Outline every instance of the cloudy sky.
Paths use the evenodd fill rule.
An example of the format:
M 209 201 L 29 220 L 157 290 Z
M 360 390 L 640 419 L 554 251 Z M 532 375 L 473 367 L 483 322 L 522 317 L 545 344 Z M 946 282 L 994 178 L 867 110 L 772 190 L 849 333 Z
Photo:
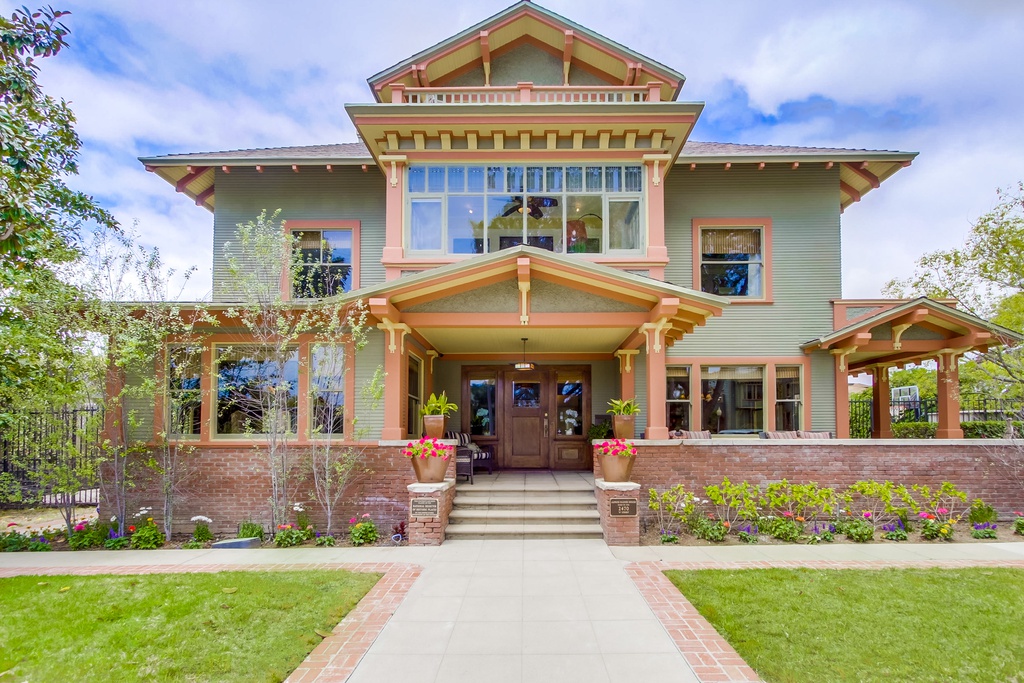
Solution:
M 707 103 L 692 140 L 920 151 L 919 159 L 843 215 L 844 296 L 873 297 L 888 278 L 910 274 L 914 259 L 925 250 L 959 245 L 974 218 L 994 205 L 996 189 L 1024 179 L 1024 59 L 1024 3 L 1016 1 L 889 0 L 852 3 L 736 0 L 545 0 L 544 6 L 687 75 L 680 99 Z M 127 226 L 137 220 L 146 241 L 161 248 L 169 264 L 200 267 L 187 295 L 200 298 L 210 289 L 212 215 L 142 168 L 135 157 L 154 154 L 356 141 L 354 129 L 343 109 L 345 103 L 372 101 L 365 78 L 505 8 L 509 0 L 241 1 L 52 0 L 57 9 L 69 9 L 70 49 L 44 62 L 43 84 L 49 93 L 71 100 L 84 144 L 80 176 L 72 184 L 94 195 Z M 5 16 L 23 2 L 0 1 Z

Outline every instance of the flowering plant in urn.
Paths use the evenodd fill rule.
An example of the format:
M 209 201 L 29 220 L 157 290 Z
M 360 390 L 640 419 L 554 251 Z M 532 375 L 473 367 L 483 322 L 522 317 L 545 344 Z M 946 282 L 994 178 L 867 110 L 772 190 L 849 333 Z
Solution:
M 594 445 L 595 453 L 600 459 L 603 480 L 610 482 L 626 482 L 630 481 L 631 472 L 638 453 L 636 447 L 632 442 L 620 439 L 613 439 Z
M 453 452 L 452 447 L 442 444 L 435 438 L 424 437 L 417 441 L 409 443 L 401 452 L 403 456 L 410 458 L 418 481 L 425 483 L 438 483 L 442 482 Z

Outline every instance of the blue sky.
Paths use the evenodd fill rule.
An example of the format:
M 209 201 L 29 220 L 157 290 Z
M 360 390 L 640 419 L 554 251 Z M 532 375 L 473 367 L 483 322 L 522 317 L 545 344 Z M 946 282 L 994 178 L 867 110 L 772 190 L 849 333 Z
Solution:
M 1024 42 L 1024 2 L 887 0 L 853 3 L 789 1 L 546 0 L 544 6 L 687 75 L 680 99 L 707 103 L 692 140 L 920 151 L 916 161 L 843 215 L 844 296 L 873 297 L 888 278 L 910 274 L 915 257 L 927 250 L 960 244 L 973 219 L 993 206 L 996 189 L 1024 180 L 1024 65 L 1018 53 Z M 73 0 L 53 6 L 70 10 L 71 48 L 43 64 L 42 80 L 49 93 L 71 100 L 84 144 L 81 175 L 71 183 L 95 196 L 127 226 L 136 221 L 146 242 L 160 247 L 168 262 L 180 268 L 199 266 L 187 296 L 201 298 L 210 288 L 212 216 L 140 166 L 139 155 L 355 141 L 355 133 L 342 105 L 371 100 L 365 78 L 507 7 L 505 0 L 333 1 L 286 3 L 267 0 L 144 2 L 130 0 Z M 9 15 L 17 4 L 0 0 L 0 10 Z

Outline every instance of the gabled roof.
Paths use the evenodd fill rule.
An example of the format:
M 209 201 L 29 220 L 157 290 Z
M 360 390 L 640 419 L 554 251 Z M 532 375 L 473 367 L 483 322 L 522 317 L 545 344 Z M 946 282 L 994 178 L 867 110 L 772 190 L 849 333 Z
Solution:
M 826 349 L 836 355 L 842 355 L 847 369 L 858 370 L 875 365 L 900 365 L 946 353 L 962 354 L 974 350 L 983 351 L 993 346 L 1010 345 L 1024 341 L 1024 336 L 1014 331 L 926 297 L 918 297 L 859 320 L 829 334 L 800 345 L 805 353 Z
M 385 327 L 405 324 L 429 346 L 443 353 L 466 353 L 467 344 L 477 353 L 517 352 L 522 336 L 561 353 L 584 352 L 609 354 L 618 349 L 636 348 L 644 342 L 644 329 L 657 327 L 672 343 L 729 305 L 729 300 L 566 255 L 524 245 L 475 257 L 350 292 L 342 300 L 367 300 L 371 314 Z M 588 314 L 535 310 L 529 293 L 537 280 L 620 302 L 621 310 Z M 476 309 L 443 313 L 420 313 L 420 305 L 462 294 L 477 297 L 479 288 L 507 281 L 515 282 L 506 300 L 514 306 L 502 313 L 481 313 Z
M 680 73 L 528 0 L 522 0 L 489 18 L 370 77 L 367 81 L 378 101 L 390 101 L 388 86 L 395 81 L 414 86 L 437 83 L 489 59 L 489 55 L 523 42 L 528 42 L 590 70 L 594 70 L 615 81 L 640 85 L 655 81 L 664 82 L 666 89 L 664 99 L 675 100 L 686 78 Z

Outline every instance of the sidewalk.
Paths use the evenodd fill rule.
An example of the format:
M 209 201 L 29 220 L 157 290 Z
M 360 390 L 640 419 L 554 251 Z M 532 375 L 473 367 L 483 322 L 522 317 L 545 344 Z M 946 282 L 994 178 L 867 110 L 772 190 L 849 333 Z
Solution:
M 314 652 L 289 680 L 416 683 L 505 682 L 636 682 L 757 681 L 757 677 L 660 573 L 666 569 L 814 566 L 822 568 L 900 566 L 1024 566 L 1024 543 L 1005 543 L 734 546 L 724 547 L 609 547 L 599 540 L 452 540 L 439 547 L 88 552 L 76 553 L 16 553 L 0 555 L 0 577 L 26 573 L 126 573 L 311 568 L 385 571 L 386 576 Z

